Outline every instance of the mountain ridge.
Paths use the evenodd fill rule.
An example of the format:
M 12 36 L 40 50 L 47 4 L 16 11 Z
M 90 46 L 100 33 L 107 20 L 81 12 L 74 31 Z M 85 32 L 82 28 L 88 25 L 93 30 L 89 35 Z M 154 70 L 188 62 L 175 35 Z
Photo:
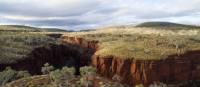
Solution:
M 177 27 L 188 28 L 200 28 L 200 26 L 193 25 L 189 25 L 177 23 L 169 22 L 145 22 L 141 23 L 135 26 L 138 27 L 171 27 L 169 28 L 173 27 Z

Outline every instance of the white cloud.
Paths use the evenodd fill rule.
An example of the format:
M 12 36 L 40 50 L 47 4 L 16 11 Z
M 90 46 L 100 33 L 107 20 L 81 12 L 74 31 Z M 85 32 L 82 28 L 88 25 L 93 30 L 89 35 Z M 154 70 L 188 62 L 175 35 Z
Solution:
M 118 24 L 135 23 L 145 21 L 152 21 L 156 20 L 163 21 L 169 21 L 183 23 L 198 24 L 200 19 L 196 18 L 200 16 L 200 0 L 144 0 L 0 0 L 0 23 L 9 23 L 24 24 L 28 24 L 36 26 L 67 26 L 73 28 L 82 28 L 98 26 L 108 24 Z

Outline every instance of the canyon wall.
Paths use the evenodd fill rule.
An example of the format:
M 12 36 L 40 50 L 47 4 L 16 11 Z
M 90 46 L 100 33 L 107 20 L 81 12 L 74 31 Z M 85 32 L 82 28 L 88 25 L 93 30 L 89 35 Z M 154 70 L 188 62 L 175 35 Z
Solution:
M 59 45 L 53 44 L 50 45 L 44 46 L 45 47 L 40 47 L 36 48 L 22 60 L 17 61 L 19 62 L 8 64 L 0 64 L 0 70 L 6 69 L 4 68 L 7 66 L 9 66 L 16 70 L 27 70 L 32 74 L 41 74 L 41 67 L 46 63 L 50 63 L 48 64 L 52 65 L 57 68 L 61 68 L 63 66 L 72 66 L 76 68 L 78 73 L 78 68 L 81 66 L 79 62 L 80 60 L 81 54 L 78 49 L 82 50 L 79 47 L 71 44 L 64 45 L 62 44 Z
M 77 76 L 79 73 L 79 68 L 82 66 L 86 66 L 90 64 L 91 58 L 94 53 L 96 49 L 92 44 L 94 43 L 90 42 L 85 42 L 80 39 L 75 41 L 69 42 L 70 41 L 66 42 L 63 38 L 60 39 L 63 39 L 63 43 L 59 44 L 51 44 L 44 46 L 35 48 L 32 52 L 26 55 L 26 57 L 21 60 L 19 60 L 16 62 L 9 64 L 0 64 L 0 71 L 4 70 L 7 66 L 9 66 L 16 70 L 26 70 L 30 72 L 31 74 L 35 75 L 42 74 L 41 71 L 41 67 L 46 63 L 50 63 L 48 64 L 52 65 L 57 68 L 60 68 L 64 66 L 75 67 Z M 48 34 L 48 36 L 55 38 L 60 38 L 61 35 L 59 34 Z M 71 43 L 78 41 L 79 41 L 79 44 Z M 81 43 L 84 45 L 79 45 Z
M 52 65 L 59 67 L 65 66 L 66 64 L 71 63 L 76 69 L 77 74 L 79 73 L 79 69 L 81 66 L 90 65 L 94 66 L 97 70 L 97 73 L 103 76 L 111 79 L 112 77 L 116 75 L 120 77 L 120 81 L 129 85 L 133 85 L 142 83 L 146 86 L 154 82 L 161 82 L 165 83 L 172 84 L 178 83 L 190 80 L 199 79 L 200 77 L 200 50 L 194 51 L 189 51 L 182 55 L 169 55 L 167 59 L 159 60 L 143 60 L 127 59 L 119 58 L 114 56 L 100 57 L 99 55 L 95 55 L 95 52 L 99 50 L 99 43 L 100 42 L 91 40 L 91 41 L 76 37 L 62 36 L 60 39 L 62 40 L 64 44 L 66 43 L 67 45 L 49 45 L 51 46 L 36 48 L 36 49 L 32 51 L 32 53 L 28 55 L 28 58 L 17 63 L 11 64 L 0 64 L 0 70 L 3 70 L 6 66 L 10 66 L 15 69 L 18 70 L 27 70 L 31 72 L 33 74 L 41 74 L 40 70 L 44 63 L 48 62 Z
M 179 56 L 176 55 L 170 56 L 170 58 L 163 60 L 139 60 L 129 59 L 125 59 L 114 57 L 112 57 L 102 58 L 98 56 L 94 56 L 93 59 L 92 64 L 97 68 L 97 72 L 102 75 L 107 77 L 111 78 L 115 75 L 117 75 L 121 77 L 121 81 L 127 84 L 132 85 L 143 83 L 142 84 L 148 85 L 154 82 L 162 82 L 170 84 L 180 83 L 186 81 L 197 79 L 199 79 L 200 77 L 200 51 L 192 51 L 194 52 L 189 52 L 183 55 Z
M 169 55 L 168 58 L 161 60 L 144 60 L 126 59 L 120 58 L 113 56 L 103 57 L 103 58 L 97 55 L 93 55 L 91 59 L 91 65 L 92 65 L 96 68 L 98 73 L 103 76 L 111 79 L 112 77 L 116 75 L 120 77 L 120 81 L 129 85 L 143 84 L 146 86 L 154 82 L 161 82 L 169 84 L 174 84 L 191 80 L 199 79 L 200 77 L 200 50 L 196 50 L 198 51 L 189 51 L 182 55 L 178 55 L 174 54 L 175 55 Z M 99 46 L 98 45 L 98 41 L 87 41 L 82 38 L 63 36 L 63 40 L 70 43 L 79 45 L 86 48 L 92 49 L 97 51 Z

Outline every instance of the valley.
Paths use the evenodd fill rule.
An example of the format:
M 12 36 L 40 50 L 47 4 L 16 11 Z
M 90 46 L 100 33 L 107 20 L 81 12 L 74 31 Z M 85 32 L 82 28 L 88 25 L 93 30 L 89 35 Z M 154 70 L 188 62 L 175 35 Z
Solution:
M 161 82 L 165 84 L 170 84 L 179 86 L 180 85 L 186 85 L 190 81 L 195 81 L 200 79 L 200 62 L 199 64 L 200 58 L 200 28 L 195 26 L 196 27 L 177 25 L 171 27 L 175 28 L 178 26 L 182 26 L 175 30 L 172 30 L 170 26 L 167 30 L 165 25 L 164 29 L 159 23 L 159 27 L 140 26 L 134 27 L 107 27 L 99 29 L 89 31 L 65 32 L 59 32 L 38 31 L 32 32 L 35 30 L 28 29 L 30 30 L 20 31 L 16 32 L 19 27 L 14 28 L 16 31 L 14 33 L 11 28 L 9 28 L 11 31 L 5 33 L 5 27 L 1 33 L 1 41 L 0 70 L 2 71 L 8 66 L 17 71 L 27 70 L 31 75 L 39 75 L 43 74 L 41 70 L 44 64 L 48 63 L 53 66 L 57 69 L 61 69 L 65 66 L 70 67 L 74 67 L 75 71 L 74 74 L 78 77 L 81 73 L 81 67 L 88 66 L 92 66 L 96 69 L 95 73 L 102 78 L 103 83 L 105 79 L 109 79 L 112 84 L 113 78 L 117 76 L 118 80 L 115 82 L 121 83 L 129 87 L 141 84 L 147 87 L 152 84 Z M 48 77 L 45 77 L 44 84 L 46 84 L 52 81 L 47 81 Z M 16 83 L 13 80 L 12 84 Z M 6 87 L 12 87 L 11 85 Z

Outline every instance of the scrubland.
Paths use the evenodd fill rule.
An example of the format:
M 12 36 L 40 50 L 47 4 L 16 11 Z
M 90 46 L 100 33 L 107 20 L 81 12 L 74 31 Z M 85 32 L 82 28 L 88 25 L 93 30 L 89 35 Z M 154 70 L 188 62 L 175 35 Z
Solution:
M 126 28 L 106 28 L 98 29 L 90 31 L 82 32 L 77 32 L 67 33 L 64 35 L 71 36 L 81 37 L 90 40 L 98 40 L 100 43 L 100 50 L 96 51 L 96 55 L 105 56 L 115 56 L 121 58 L 130 58 L 146 60 L 159 59 L 165 59 L 168 55 L 179 54 L 177 55 L 183 54 L 188 51 L 200 50 L 200 30 L 199 28 L 193 29 L 179 29 L 175 30 L 171 29 L 153 28 L 147 28 L 141 27 L 143 28 L 135 27 L 128 28 L 130 27 Z

